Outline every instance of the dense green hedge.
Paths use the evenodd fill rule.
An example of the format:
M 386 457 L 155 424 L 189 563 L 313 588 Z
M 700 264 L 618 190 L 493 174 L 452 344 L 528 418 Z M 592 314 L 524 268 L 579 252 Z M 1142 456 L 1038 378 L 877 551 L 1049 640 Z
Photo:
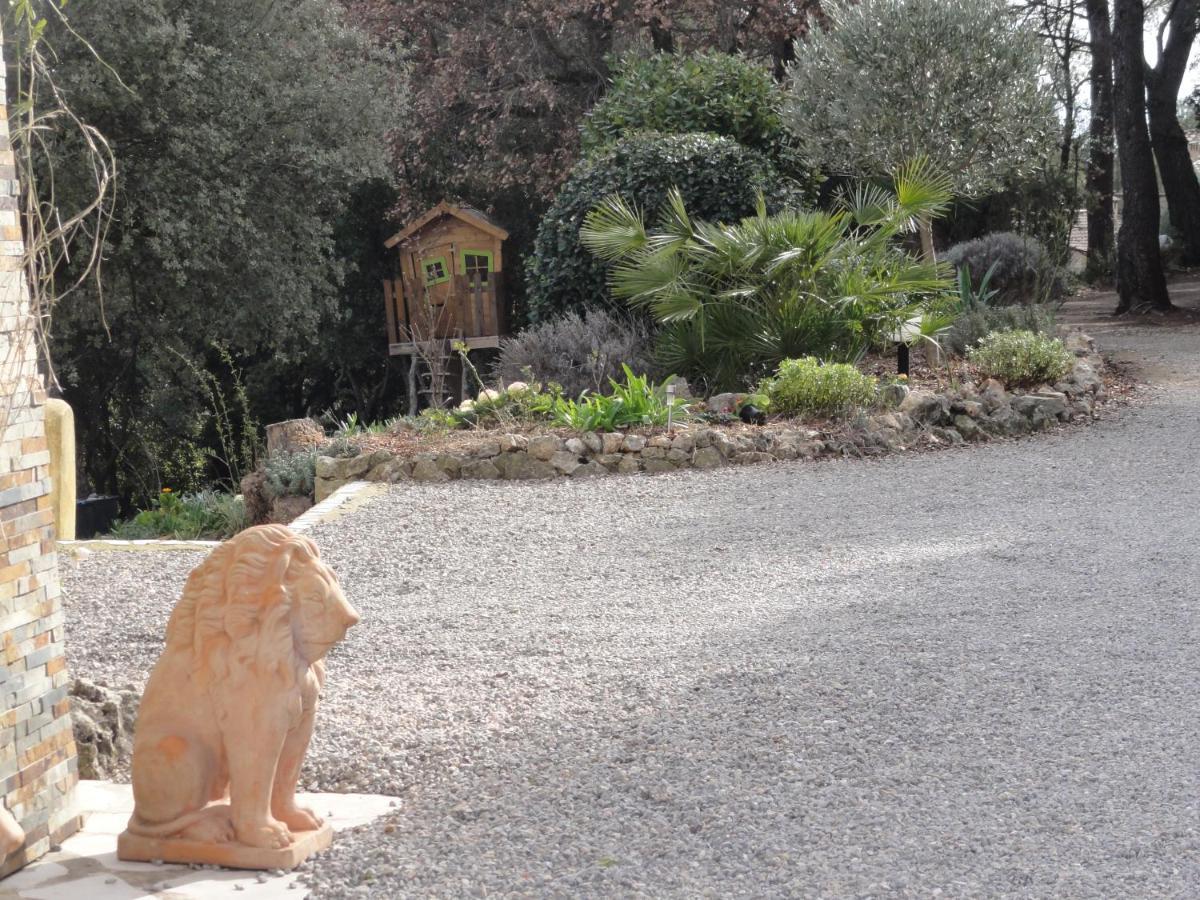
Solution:
M 671 186 L 679 188 L 690 212 L 698 218 L 733 222 L 754 212 L 757 195 L 762 191 L 771 207 L 800 205 L 809 198 L 801 185 L 780 175 L 763 155 L 729 138 L 706 134 L 664 134 L 646 133 L 619 140 L 606 150 L 577 164 L 540 224 L 533 252 L 526 261 L 527 319 L 536 324 L 564 313 L 609 305 L 606 264 L 587 251 L 580 242 L 579 230 L 587 213 L 608 195 L 617 193 L 653 214 L 661 207 Z
M 772 157 L 787 138 L 780 113 L 781 94 L 768 71 L 741 58 L 716 51 L 691 55 L 659 54 L 648 57 L 628 55 L 618 61 L 610 89 L 585 117 L 580 129 L 583 152 L 590 154 L 633 133 L 651 131 L 676 134 L 706 132 L 729 137 L 743 145 Z

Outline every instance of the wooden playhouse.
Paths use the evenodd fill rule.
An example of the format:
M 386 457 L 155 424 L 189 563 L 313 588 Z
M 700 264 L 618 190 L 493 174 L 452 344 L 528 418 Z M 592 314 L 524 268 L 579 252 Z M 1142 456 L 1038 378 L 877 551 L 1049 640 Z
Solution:
M 397 251 L 395 277 L 384 284 L 390 356 L 418 356 L 416 341 L 462 341 L 468 349 L 497 348 L 506 325 L 503 289 L 503 244 L 509 233 L 481 211 L 443 201 L 387 240 L 384 245 Z

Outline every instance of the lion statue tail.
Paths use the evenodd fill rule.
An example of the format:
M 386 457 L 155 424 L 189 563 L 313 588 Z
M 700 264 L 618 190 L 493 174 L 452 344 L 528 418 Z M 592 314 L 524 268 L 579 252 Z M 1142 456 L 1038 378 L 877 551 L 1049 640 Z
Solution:
M 199 822 L 214 817 L 222 816 L 227 818 L 230 814 L 230 807 L 226 804 L 216 804 L 197 809 L 164 823 L 147 823 L 141 820 L 136 811 L 131 817 L 127 826 L 128 833 L 150 838 L 167 838 L 175 836 Z

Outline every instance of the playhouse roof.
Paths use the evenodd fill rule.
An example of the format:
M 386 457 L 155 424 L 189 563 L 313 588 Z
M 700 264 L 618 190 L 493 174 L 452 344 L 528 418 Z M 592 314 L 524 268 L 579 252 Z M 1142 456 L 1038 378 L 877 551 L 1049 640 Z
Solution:
M 411 222 L 403 229 L 385 241 L 385 246 L 389 248 L 393 247 L 442 216 L 452 216 L 476 227 L 500 240 L 508 239 L 508 232 L 482 211 L 466 206 L 460 206 L 443 201 Z

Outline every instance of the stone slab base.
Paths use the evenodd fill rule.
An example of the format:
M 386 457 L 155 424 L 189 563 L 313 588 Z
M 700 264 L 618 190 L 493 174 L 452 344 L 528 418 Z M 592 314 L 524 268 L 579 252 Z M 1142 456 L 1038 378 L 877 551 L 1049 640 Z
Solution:
M 212 865 L 238 869 L 272 870 L 290 870 L 314 854 L 328 848 L 332 842 L 333 829 L 328 822 L 316 831 L 293 832 L 294 842 L 286 849 L 263 849 L 236 843 L 213 844 L 209 842 L 180 839 L 160 839 L 131 834 L 127 831 L 120 834 L 117 843 L 117 857 L 124 861 Z

